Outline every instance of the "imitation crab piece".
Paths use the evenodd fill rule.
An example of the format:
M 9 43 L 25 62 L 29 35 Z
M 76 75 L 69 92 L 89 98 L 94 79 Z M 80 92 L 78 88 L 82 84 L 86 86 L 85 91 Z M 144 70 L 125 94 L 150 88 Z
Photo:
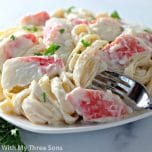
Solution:
M 84 121 L 102 122 L 106 122 L 110 120 L 117 119 L 121 118 L 132 112 L 131 108 L 130 108 L 125 104 L 122 101 L 119 96 L 115 95 L 110 92 L 107 91 L 107 92 L 96 90 L 86 89 L 80 88 L 76 88 L 66 96 L 67 101 L 69 101 L 74 107 L 79 115 L 83 117 Z
M 45 23 L 50 17 L 48 13 L 44 11 L 31 15 L 26 16 L 21 19 L 20 23 L 23 25 L 31 25 L 40 26 L 45 24 Z
M 88 25 L 89 23 L 90 22 L 84 19 L 78 18 L 74 18 L 70 20 L 73 25 L 85 24 Z
M 90 27 L 94 33 L 98 34 L 101 38 L 101 39 L 109 41 L 113 41 L 117 36 L 121 34 L 123 30 L 119 21 L 116 20 L 109 17 L 103 17 L 105 18 L 100 18 L 93 21 L 89 24 Z
M 63 65 L 63 64 L 62 60 L 58 58 L 56 59 L 53 57 L 31 56 L 29 57 L 19 57 L 10 59 L 5 62 L 3 66 L 2 77 L 2 88 L 5 89 L 11 89 L 16 86 L 20 86 L 22 87 L 27 85 L 31 83 L 33 79 L 34 80 L 39 80 L 42 76 L 46 74 L 50 77 L 54 76 L 58 74 L 62 71 Z
M 48 45 L 55 41 L 58 37 L 58 33 L 60 33 L 60 29 L 63 29 L 63 26 L 59 19 L 52 19 L 54 18 L 50 19 L 50 20 L 46 22 L 44 29 L 44 42 L 47 46 Z
M 73 49 L 74 48 L 74 44 L 71 35 L 72 26 L 71 25 L 66 19 L 56 18 L 51 18 L 51 19 L 47 21 L 44 28 L 43 37 L 43 41 L 46 46 L 50 46 L 53 43 L 57 44 L 61 47 L 54 53 L 58 56 L 63 59 L 64 63 L 66 63 L 66 61 L 69 55 Z
M 54 18 L 52 18 L 46 22 L 44 29 L 44 43 L 47 45 L 51 44 L 53 42 L 57 42 L 55 43 L 61 44 L 68 39 L 71 38 L 69 33 L 70 33 L 72 27 L 69 22 L 68 22 L 64 19 Z M 62 37 L 65 36 L 67 37 Z M 66 32 L 66 36 L 65 34 Z
M 31 48 L 36 44 L 38 43 L 38 41 L 36 37 L 32 34 L 20 34 L 22 35 L 15 36 L 13 35 L 9 38 L 0 43 L 0 69 L 1 69 L 4 62 L 8 59 L 13 58 L 18 56 L 22 56 Z
M 116 64 L 123 65 L 127 64 L 130 58 L 134 55 L 138 53 L 140 53 L 147 50 L 147 51 L 151 49 L 152 47 L 152 35 L 148 33 L 144 32 L 145 33 L 139 33 L 135 35 L 131 35 L 127 34 L 125 35 L 121 35 L 115 39 L 112 43 L 104 47 L 106 48 L 102 49 L 108 54 L 108 58 L 112 61 L 116 62 Z

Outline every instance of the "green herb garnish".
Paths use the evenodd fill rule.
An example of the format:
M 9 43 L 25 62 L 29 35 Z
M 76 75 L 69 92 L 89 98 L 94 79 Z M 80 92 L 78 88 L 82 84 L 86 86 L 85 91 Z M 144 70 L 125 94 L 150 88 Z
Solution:
M 60 47 L 60 46 L 54 43 L 53 43 L 45 50 L 44 55 L 47 56 L 53 55 Z
M 42 94 L 42 98 L 44 103 L 46 102 L 46 93 L 44 91 Z
M 91 43 L 86 41 L 83 39 L 82 38 L 81 42 L 85 48 L 86 47 L 87 47 L 91 45 Z
M 20 147 L 22 149 L 19 151 L 24 152 L 28 152 L 28 150 L 26 146 L 21 140 L 20 133 L 18 129 L 19 128 L 17 128 L 11 124 L 10 124 L 6 121 L 1 118 L 0 119 L 0 146 L 3 151 L 5 151 L 5 148 L 7 148 L 7 146 L 11 146 L 15 148 L 16 148 L 17 151 Z
M 64 33 L 65 29 L 60 29 L 59 31 L 61 34 Z
M 43 56 L 43 53 L 37 52 L 35 52 L 34 55 L 39 56 Z
M 119 19 L 120 20 L 121 19 L 117 11 L 113 11 L 110 16 L 115 19 Z
M 72 12 L 73 8 L 74 10 L 75 8 L 76 7 L 72 6 L 67 9 L 66 10 L 66 11 L 68 14 Z
M 37 32 L 38 30 L 39 29 L 35 26 L 23 26 L 22 28 L 27 31 L 32 32 Z
M 54 54 L 60 47 L 60 46 L 54 43 L 53 43 L 43 52 L 35 52 L 34 55 L 39 56 L 50 56 Z
M 17 38 L 13 35 L 11 35 L 10 39 L 13 40 L 15 40 Z
M 148 33 L 152 33 L 152 30 L 147 28 L 143 30 Z

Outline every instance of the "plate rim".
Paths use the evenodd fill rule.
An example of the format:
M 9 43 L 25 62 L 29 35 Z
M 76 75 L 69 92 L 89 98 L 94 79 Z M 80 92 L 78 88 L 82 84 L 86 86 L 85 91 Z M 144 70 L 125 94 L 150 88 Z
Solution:
M 20 120 L 24 117 L 13 115 L 9 115 L 2 112 L 0 112 L 0 117 L 12 124 L 24 130 L 29 131 L 34 133 L 45 134 L 61 134 L 74 133 L 87 132 L 101 130 L 115 127 L 120 126 L 133 122 L 135 122 L 142 119 L 152 116 L 152 111 L 148 110 L 148 111 L 141 114 L 140 114 L 116 121 L 111 122 L 107 123 L 98 123 L 95 125 L 90 125 L 92 124 L 85 126 L 87 125 L 76 127 L 78 126 L 60 127 L 48 127 L 50 126 L 45 127 L 45 125 L 40 125 L 34 124 L 27 120 L 25 119 L 27 118 Z M 32 125 L 25 124 L 22 122 L 26 122 L 30 124 Z M 13 121 L 14 119 L 20 121 Z

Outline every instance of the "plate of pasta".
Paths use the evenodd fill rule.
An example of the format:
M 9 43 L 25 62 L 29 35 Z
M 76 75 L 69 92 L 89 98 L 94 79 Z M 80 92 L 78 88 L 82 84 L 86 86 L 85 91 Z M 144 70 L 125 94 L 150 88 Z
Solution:
M 0 32 L 0 77 L 1 81 L 0 86 L 0 117 L 21 128 L 27 130 L 40 133 L 64 133 L 88 131 L 108 128 L 136 121 L 152 115 L 152 111 L 144 109 L 135 111 L 132 107 L 128 106 L 122 98 L 108 90 L 103 89 L 99 90 L 95 90 L 91 89 L 92 81 L 96 74 L 106 70 L 112 70 L 128 76 L 142 83 L 147 89 L 152 97 L 152 32 L 149 28 L 137 25 L 133 25 L 121 19 L 117 11 L 110 13 L 104 13 L 94 14 L 88 10 L 71 7 L 67 9 L 59 9 L 51 13 L 43 11 L 28 15 L 21 18 L 19 24 L 15 27 L 4 30 Z

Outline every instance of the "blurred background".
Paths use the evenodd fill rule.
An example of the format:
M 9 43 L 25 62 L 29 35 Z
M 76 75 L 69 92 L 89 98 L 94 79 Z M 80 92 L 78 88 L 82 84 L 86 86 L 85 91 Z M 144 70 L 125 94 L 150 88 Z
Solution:
M 12 0 L 14 1 L 6 0 L 1 0 L 0 9 L 0 27 L 1 29 L 14 25 L 16 25 L 19 18 L 26 14 L 33 13 L 37 12 L 41 10 L 45 10 L 51 12 L 56 9 L 59 8 L 66 8 L 70 6 L 80 7 L 84 8 L 89 9 L 96 13 L 98 12 L 105 11 L 112 12 L 113 10 L 117 10 L 122 18 L 123 18 L 132 22 L 136 22 L 147 26 L 151 26 L 152 24 L 152 19 L 151 15 L 152 15 L 151 11 L 152 5 L 152 0 L 126 0 L 128 1 L 120 0 Z

